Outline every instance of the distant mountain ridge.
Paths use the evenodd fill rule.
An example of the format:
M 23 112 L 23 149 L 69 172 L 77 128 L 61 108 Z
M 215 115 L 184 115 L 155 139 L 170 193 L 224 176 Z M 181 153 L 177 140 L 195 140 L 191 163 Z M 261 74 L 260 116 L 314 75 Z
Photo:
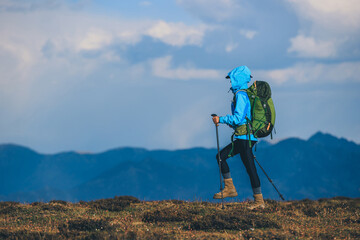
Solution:
M 192 200 L 199 199 L 210 200 L 215 192 L 219 190 L 219 173 L 215 158 L 216 149 L 196 148 L 172 151 L 164 150 L 148 150 L 140 148 L 118 148 L 96 154 L 71 152 L 67 152 L 55 154 L 40 154 L 28 148 L 10 144 L 1 144 L 0 149 L 0 200 L 13 200 L 22 202 L 47 201 L 54 199 L 60 199 L 70 201 L 89 200 L 112 197 L 116 195 L 132 195 L 140 199 L 153 200 L 171 199 Z M 338 196 L 360 197 L 360 179 L 357 174 L 360 167 L 360 145 L 345 139 L 340 139 L 328 134 L 318 132 L 307 140 L 303 140 L 296 138 L 285 139 L 275 144 L 260 142 L 255 153 L 256 157 L 287 200 L 307 198 L 313 199 Z M 238 156 L 228 160 L 234 182 L 239 192 L 238 201 L 251 197 L 252 194 L 248 176 Z M 278 199 L 278 196 L 259 167 L 258 172 L 261 180 L 263 192 L 266 198 Z

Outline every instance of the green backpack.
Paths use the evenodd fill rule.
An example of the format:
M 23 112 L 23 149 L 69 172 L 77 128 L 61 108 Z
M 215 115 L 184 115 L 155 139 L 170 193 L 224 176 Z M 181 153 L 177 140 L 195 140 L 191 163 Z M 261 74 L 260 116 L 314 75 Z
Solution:
M 272 130 L 274 129 L 275 119 L 275 111 L 274 104 L 271 97 L 271 90 L 270 86 L 267 82 L 263 81 L 256 81 L 247 89 L 238 91 L 245 91 L 249 97 L 251 108 L 251 120 L 247 118 L 247 123 L 239 126 L 235 130 L 235 135 L 239 136 L 248 134 L 250 140 L 250 134 L 253 134 L 257 138 L 262 138 L 268 136 L 270 133 L 272 139 Z M 234 102 L 236 95 L 237 91 L 234 96 Z

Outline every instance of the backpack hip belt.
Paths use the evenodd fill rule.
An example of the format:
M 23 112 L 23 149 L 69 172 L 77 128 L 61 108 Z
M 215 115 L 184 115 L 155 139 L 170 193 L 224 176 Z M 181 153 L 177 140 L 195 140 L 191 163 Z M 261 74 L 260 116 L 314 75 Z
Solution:
M 248 124 L 245 124 L 241 125 L 235 128 L 235 130 L 234 134 L 237 136 L 247 135 L 249 133 L 248 129 L 248 127 L 249 129 Z M 250 133 L 252 133 L 251 130 Z

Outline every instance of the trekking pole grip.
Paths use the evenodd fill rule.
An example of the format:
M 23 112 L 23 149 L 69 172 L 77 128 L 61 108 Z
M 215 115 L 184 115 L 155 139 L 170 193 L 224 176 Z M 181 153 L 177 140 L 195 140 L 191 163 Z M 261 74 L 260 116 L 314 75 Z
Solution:
M 217 117 L 217 114 L 211 114 L 212 117 Z M 215 124 L 216 128 L 218 128 L 218 125 L 220 124 Z

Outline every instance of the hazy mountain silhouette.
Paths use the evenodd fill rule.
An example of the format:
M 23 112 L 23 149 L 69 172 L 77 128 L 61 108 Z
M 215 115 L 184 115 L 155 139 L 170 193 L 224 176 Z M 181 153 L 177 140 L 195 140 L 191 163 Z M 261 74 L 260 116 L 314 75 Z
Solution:
M 112 197 L 116 195 L 129 195 L 148 200 L 175 199 L 191 200 L 200 199 L 204 200 L 211 199 L 213 194 L 219 190 L 219 171 L 215 159 L 216 149 L 197 148 L 173 151 L 161 150 L 150 151 L 139 148 L 120 148 L 96 154 L 83 154 L 75 152 L 68 152 L 50 155 L 40 154 L 27 148 L 10 144 L 2 144 L 0 148 L 0 200 L 33 201 L 46 201 L 54 199 L 61 199 L 71 201 L 88 200 Z M 259 142 L 255 155 L 286 199 L 319 198 L 339 196 L 360 197 L 360 179 L 357 174 L 360 167 L 360 145 L 352 142 L 319 132 L 307 140 L 292 138 L 273 144 Z M 237 156 L 228 160 L 234 181 L 239 193 L 238 200 L 242 200 L 251 196 L 252 192 L 247 174 L 238 155 Z M 278 195 L 260 169 L 258 168 L 264 194 L 266 198 L 278 199 Z

